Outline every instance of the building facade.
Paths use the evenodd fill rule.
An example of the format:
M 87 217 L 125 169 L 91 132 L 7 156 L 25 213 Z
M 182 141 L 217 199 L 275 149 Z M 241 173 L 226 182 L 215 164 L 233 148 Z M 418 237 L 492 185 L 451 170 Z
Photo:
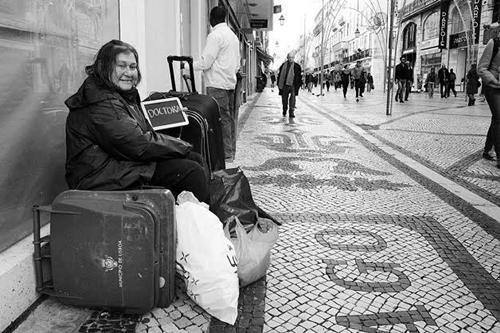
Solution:
M 310 38 L 312 46 L 310 47 L 308 56 L 313 58 L 313 71 L 319 73 L 321 66 L 326 70 L 337 70 L 346 65 L 353 68 L 357 61 L 361 61 L 363 67 L 372 74 L 375 86 L 382 89 L 385 77 L 386 41 L 387 8 L 381 7 L 379 1 L 364 0 L 350 1 L 330 1 L 325 2 L 324 8 L 319 10 L 315 18 L 315 26 Z
M 465 84 L 466 74 L 472 64 L 477 62 L 487 42 L 500 28 L 492 28 L 499 21 L 500 1 L 492 0 L 456 0 L 452 1 L 426 0 L 413 0 L 399 10 L 400 25 L 396 53 L 396 59 L 405 54 L 414 68 L 414 75 L 421 77 L 423 81 L 433 66 L 436 70 L 443 64 L 449 69 L 453 69 L 457 77 L 456 88 L 463 91 Z
M 273 1 L 254 0 L 249 8 L 238 0 L 154 0 L 142 1 L 130 0 L 7 0 L 0 3 L 0 48 L 2 56 L 0 84 L 0 102 L 2 106 L 0 114 L 0 243 L 0 297 L 4 300 L 0 305 L 0 330 L 2 331 L 36 299 L 32 262 L 33 251 L 30 234 L 32 233 L 31 208 L 34 204 L 49 205 L 56 195 L 65 189 L 65 122 L 68 111 L 63 101 L 76 91 L 85 78 L 84 67 L 91 64 L 98 49 L 111 39 L 120 39 L 133 45 L 138 51 L 143 79 L 138 88 L 142 98 L 155 91 L 169 91 L 171 86 L 166 57 L 170 55 L 191 55 L 195 59 L 200 56 L 210 29 L 209 12 L 214 5 L 224 5 L 228 10 L 228 23 L 240 40 L 242 82 L 238 101 L 243 104 L 247 97 L 255 92 L 255 81 L 257 62 L 266 55 L 263 41 L 267 30 L 273 29 Z M 206 91 L 201 73 L 197 73 L 195 78 L 199 92 Z M 178 90 L 186 90 L 179 79 L 177 86 Z M 48 226 L 44 226 L 44 232 L 48 232 Z

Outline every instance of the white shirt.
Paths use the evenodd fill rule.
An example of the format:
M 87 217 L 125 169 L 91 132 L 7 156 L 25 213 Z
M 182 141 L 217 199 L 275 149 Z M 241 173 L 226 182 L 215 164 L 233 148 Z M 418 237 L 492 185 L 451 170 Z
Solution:
M 195 70 L 203 70 L 204 72 L 207 87 L 211 87 L 228 90 L 235 89 L 237 80 L 236 74 L 240 66 L 239 40 L 226 23 L 219 23 L 214 27 L 207 37 L 206 45 L 202 53 L 200 60 L 194 61 L 193 65 Z

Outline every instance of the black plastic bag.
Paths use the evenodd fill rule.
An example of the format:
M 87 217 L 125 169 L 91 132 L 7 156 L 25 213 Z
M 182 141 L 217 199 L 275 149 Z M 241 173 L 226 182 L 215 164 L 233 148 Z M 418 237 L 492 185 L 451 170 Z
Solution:
M 259 207 L 255 203 L 252 196 L 249 182 L 242 170 L 239 168 L 222 169 L 212 173 L 213 177 L 210 183 L 210 210 L 217 215 L 224 225 L 231 216 L 236 216 L 244 226 L 251 225 L 255 225 L 259 217 L 268 218 L 278 225 L 282 225 L 280 223 Z

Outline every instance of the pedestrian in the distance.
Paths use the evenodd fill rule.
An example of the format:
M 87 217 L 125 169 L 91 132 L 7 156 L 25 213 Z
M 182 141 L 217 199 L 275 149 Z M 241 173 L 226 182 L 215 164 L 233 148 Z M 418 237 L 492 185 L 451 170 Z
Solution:
M 458 96 L 455 88 L 456 80 L 456 75 L 453 70 L 454 69 L 450 69 L 449 74 L 449 83 L 448 87 L 447 96 L 450 96 L 450 90 L 454 93 L 454 97 Z
M 212 30 L 207 37 L 206 45 L 199 60 L 194 62 L 193 66 L 195 70 L 202 70 L 205 77 L 206 89 L 206 93 L 218 102 L 220 114 L 225 156 L 226 162 L 232 162 L 235 156 L 236 150 L 236 142 L 238 111 L 238 107 L 235 103 L 235 98 L 234 93 L 237 82 L 237 75 L 240 65 L 240 48 L 238 38 L 225 22 L 227 14 L 225 7 L 221 6 L 216 6 L 210 11 L 209 18 Z
M 345 65 L 342 71 L 341 72 L 341 82 L 343 93 L 344 98 L 346 98 L 347 90 L 348 90 L 351 79 L 351 74 L 350 76 L 351 71 L 349 70 L 348 65 Z
M 448 97 L 446 93 L 448 91 L 449 83 L 449 72 L 445 65 L 443 63 L 442 66 L 439 70 L 438 73 L 438 78 L 440 86 L 440 92 L 441 98 L 446 98 Z
M 476 64 L 472 64 L 470 69 L 467 74 L 466 95 L 467 93 L 468 99 L 468 106 L 473 106 L 475 103 L 475 95 L 478 91 L 478 89 L 481 84 L 479 81 L 479 76 L 477 70 L 477 66 Z
M 274 88 L 276 79 L 276 75 L 274 71 L 271 71 L 270 74 L 271 84 L 271 88 Z
M 371 92 L 372 89 L 374 89 L 373 78 L 372 74 L 369 71 L 367 74 L 367 92 Z
M 408 66 L 406 62 L 406 57 L 401 55 L 400 59 L 400 63 L 395 67 L 395 79 L 396 83 L 398 86 L 396 93 L 395 100 L 401 102 L 399 103 L 404 103 L 403 99 L 404 99 L 406 92 L 406 87 L 408 75 Z
M 296 105 L 296 97 L 299 93 L 299 89 L 302 84 L 301 66 L 294 61 L 295 54 L 293 52 L 289 52 L 287 56 L 287 60 L 280 66 L 278 76 L 278 83 L 279 93 L 282 97 L 282 113 L 285 118 L 288 110 L 289 118 L 294 118 L 295 114 L 294 112 Z
M 312 73 L 307 73 L 305 78 L 306 84 L 306 85 L 308 92 L 312 93 L 313 81 L 313 77 Z
M 432 67 L 426 78 L 425 85 L 427 91 L 429 95 L 429 98 L 433 98 L 433 95 L 437 79 L 437 76 L 434 67 Z
M 499 78 L 500 74 L 500 52 L 498 52 L 500 41 L 496 41 L 497 45 L 495 45 L 495 39 L 491 39 L 487 44 L 479 61 L 478 70 L 481 76 L 483 84 L 485 96 L 491 112 L 492 116 L 491 122 L 487 134 L 485 145 L 483 152 L 483 157 L 489 160 L 494 159 L 489 153 L 494 146 L 497 162 L 497 168 L 500 168 L 500 82 Z

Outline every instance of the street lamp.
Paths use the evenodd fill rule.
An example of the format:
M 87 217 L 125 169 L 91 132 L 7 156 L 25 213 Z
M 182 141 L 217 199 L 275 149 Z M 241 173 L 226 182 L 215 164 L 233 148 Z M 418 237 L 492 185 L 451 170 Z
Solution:
M 282 14 L 279 19 L 280 25 L 283 26 L 285 21 L 285 19 L 283 15 L 284 14 Z
M 360 35 L 360 32 L 358 28 L 357 27 L 354 33 L 354 34 L 357 39 Z

